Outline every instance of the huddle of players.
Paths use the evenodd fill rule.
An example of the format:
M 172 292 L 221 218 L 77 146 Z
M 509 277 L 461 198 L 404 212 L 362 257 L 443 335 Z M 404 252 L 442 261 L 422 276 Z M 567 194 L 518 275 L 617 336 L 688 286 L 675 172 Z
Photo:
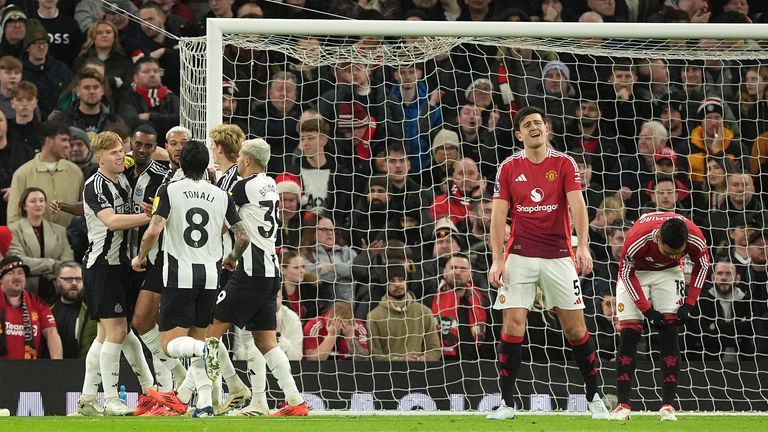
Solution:
M 97 337 L 87 355 L 83 392 L 76 409 L 81 415 L 157 415 L 168 416 L 185 414 L 194 393 L 198 393 L 193 418 L 214 416 L 212 388 L 220 375 L 229 385 L 230 399 L 222 408 L 241 407 L 233 413 L 245 415 L 267 414 L 266 370 L 268 366 L 286 396 L 286 405 L 270 415 L 285 416 L 308 415 L 308 409 L 291 375 L 289 361 L 276 342 L 276 295 L 281 285 L 275 249 L 278 195 L 274 181 L 264 173 L 271 153 L 268 144 L 260 139 L 238 142 L 237 162 L 222 177 L 229 179 L 243 177 L 226 191 L 206 181 L 209 153 L 204 143 L 190 140 L 191 132 L 178 126 L 166 135 L 171 171 L 151 159 L 151 152 L 140 145 L 144 135 L 151 135 L 151 128 L 134 132 L 133 169 L 126 169 L 122 138 L 112 132 L 99 133 L 92 141 L 92 150 L 100 168 L 84 185 L 82 210 L 86 220 L 90 244 L 84 260 L 86 293 L 92 317 L 99 321 Z M 221 349 L 219 338 L 233 324 L 252 332 L 256 348 L 250 351 L 249 365 L 253 393 L 244 385 L 235 372 L 226 349 Z M 117 396 L 120 353 L 124 354 L 139 381 L 142 391 L 135 410 L 128 408 Z M 174 380 L 163 379 L 159 391 L 137 338 L 126 319 L 132 306 L 128 295 L 132 278 L 143 279 L 132 324 L 153 355 L 156 372 L 170 371 Z M 106 397 L 103 409 L 95 397 L 101 383 Z M 219 293 L 219 271 L 230 275 Z M 178 360 L 182 358 L 192 358 L 187 372 Z M 230 250 L 225 250 L 223 237 L 233 238 Z M 147 199 L 153 199 L 150 213 Z M 162 247 L 157 247 L 162 233 Z M 133 259 L 129 265 L 129 248 Z

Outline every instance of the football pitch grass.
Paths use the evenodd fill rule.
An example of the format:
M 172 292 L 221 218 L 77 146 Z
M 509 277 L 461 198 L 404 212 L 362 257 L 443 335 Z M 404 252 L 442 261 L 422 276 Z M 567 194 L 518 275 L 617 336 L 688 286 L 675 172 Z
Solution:
M 610 422 L 606 420 L 593 420 L 587 416 L 549 415 L 523 415 L 510 420 L 496 421 L 485 420 L 484 416 L 475 415 L 443 416 L 436 415 L 422 416 L 415 415 L 367 416 L 313 416 L 302 418 L 235 418 L 221 417 L 204 419 L 156 417 L 148 418 L 21 417 L 0 418 L 0 432 L 211 432 L 280 431 L 291 432 L 336 432 L 359 431 L 368 432 L 389 431 L 406 432 L 429 431 L 449 432 L 454 431 L 548 431 L 666 431 L 765 431 L 768 417 L 728 415 L 710 416 L 687 416 L 681 414 L 677 423 L 661 423 L 656 416 L 636 416 L 626 422 Z

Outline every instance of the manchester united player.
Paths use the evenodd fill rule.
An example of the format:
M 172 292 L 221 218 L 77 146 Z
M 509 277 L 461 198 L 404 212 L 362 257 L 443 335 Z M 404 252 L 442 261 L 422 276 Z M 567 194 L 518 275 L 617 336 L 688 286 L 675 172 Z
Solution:
M 588 216 L 581 190 L 581 178 L 575 162 L 569 156 L 551 149 L 548 143 L 548 129 L 544 112 L 536 107 L 526 107 L 518 112 L 514 122 L 515 137 L 524 143 L 524 149 L 507 158 L 501 165 L 497 174 L 491 220 L 491 243 L 493 261 L 489 274 L 490 283 L 499 289 L 494 308 L 503 310 L 502 341 L 498 358 L 502 401 L 498 409 L 488 415 L 487 419 L 507 419 L 515 416 L 514 397 L 515 380 L 521 363 L 522 343 L 526 328 L 526 317 L 534 301 L 537 286 L 543 291 L 548 307 L 554 309 L 560 319 L 565 335 L 572 347 L 574 359 L 584 377 L 589 408 L 593 418 L 607 418 L 609 414 L 598 393 L 594 342 L 586 328 L 583 312 L 584 305 L 577 270 L 586 275 L 592 271 L 592 260 L 588 247 Z M 578 244 L 574 257 L 572 254 L 569 209 L 573 215 Z M 511 219 L 511 230 L 505 253 L 505 227 L 508 214 Z
M 672 406 L 676 393 L 680 354 L 677 323 L 686 323 L 707 277 L 710 260 L 705 240 L 701 230 L 692 222 L 679 214 L 667 212 L 657 212 L 643 215 L 628 232 L 621 254 L 617 287 L 617 307 L 620 330 L 620 342 L 616 360 L 617 376 L 618 405 L 611 415 L 611 420 L 628 420 L 631 414 L 630 395 L 635 367 L 635 356 L 642 331 L 644 317 L 648 319 L 651 327 L 659 332 L 662 377 L 662 405 L 659 411 L 661 420 L 676 421 L 675 411 Z M 687 254 L 694 264 L 687 294 L 683 302 L 683 293 L 685 286 L 681 260 Z

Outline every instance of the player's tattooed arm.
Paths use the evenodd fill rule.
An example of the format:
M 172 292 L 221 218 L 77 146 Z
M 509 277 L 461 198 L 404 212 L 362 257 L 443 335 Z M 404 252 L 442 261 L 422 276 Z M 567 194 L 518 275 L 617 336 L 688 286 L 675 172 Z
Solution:
M 250 237 L 242 221 L 240 221 L 231 226 L 231 230 L 235 235 L 235 243 L 229 255 L 229 257 L 232 261 L 236 261 L 240 258 L 250 242 Z

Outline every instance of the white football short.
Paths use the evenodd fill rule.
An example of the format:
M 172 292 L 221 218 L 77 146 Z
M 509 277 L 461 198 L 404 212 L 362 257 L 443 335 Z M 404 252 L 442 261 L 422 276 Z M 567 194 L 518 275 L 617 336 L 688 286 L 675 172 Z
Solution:
M 636 271 L 635 274 L 639 281 L 643 293 L 653 308 L 662 313 L 675 313 L 682 302 L 682 294 L 684 290 L 684 276 L 681 267 L 674 267 L 663 270 L 649 271 Z M 645 317 L 637 308 L 621 278 L 617 283 L 617 315 L 619 320 L 641 320 Z
M 541 290 L 544 295 L 545 306 L 549 309 L 556 307 L 566 310 L 576 310 L 584 308 L 579 279 L 574 262 L 571 257 L 557 258 L 543 258 L 527 257 L 509 253 L 506 260 L 503 278 L 503 286 L 499 288 L 494 309 L 525 308 L 530 310 L 534 303 L 537 287 Z

